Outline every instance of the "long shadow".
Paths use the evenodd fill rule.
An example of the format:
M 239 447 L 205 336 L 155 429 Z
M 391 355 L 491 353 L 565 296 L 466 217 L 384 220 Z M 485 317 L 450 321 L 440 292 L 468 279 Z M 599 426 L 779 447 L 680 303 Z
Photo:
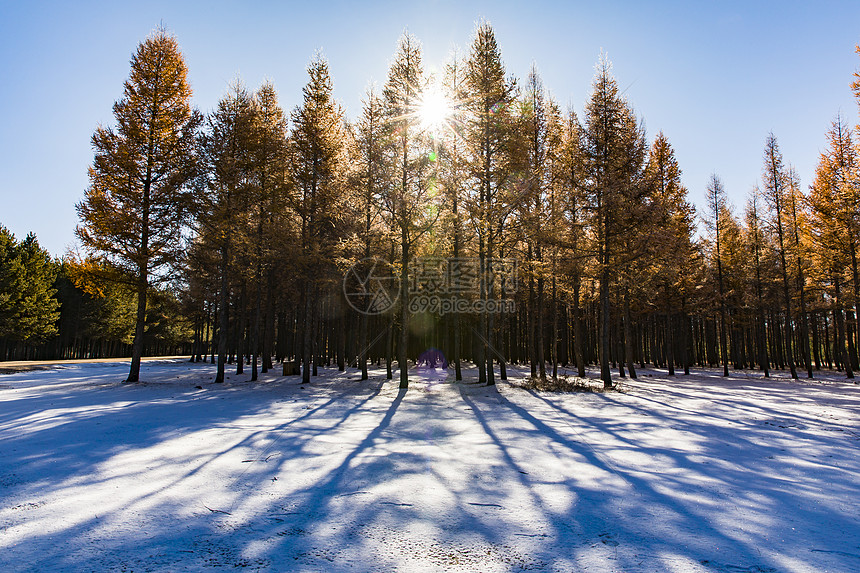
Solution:
M 379 474 L 372 466 L 379 462 L 375 461 L 368 464 L 355 464 L 357 458 L 385 441 L 384 433 L 390 426 L 407 393 L 407 389 L 400 389 L 379 421 L 343 459 L 336 467 L 327 472 L 323 479 L 312 484 L 292 491 L 289 499 L 274 500 L 273 505 L 262 516 L 257 509 L 254 521 L 255 539 L 262 537 L 276 540 L 266 551 L 266 555 L 297 560 L 316 557 L 311 553 L 315 544 L 308 541 L 307 536 L 316 533 L 317 527 L 325 524 L 333 499 L 366 493 L 359 490 L 354 492 L 344 491 L 345 485 L 350 489 L 366 486 L 364 478 Z M 280 460 L 280 466 L 286 465 L 287 460 L 298 458 L 299 451 Z M 240 505 L 236 511 L 243 511 Z
M 80 385 L 57 389 L 46 388 L 46 395 L 20 399 L 15 411 L 20 418 L 43 416 L 43 427 L 28 427 L 17 433 L 12 426 L 0 431 L 0 510 L 38 506 L 42 496 L 53 491 L 94 486 L 133 475 L 133 469 L 101 478 L 96 470 L 103 464 L 125 452 L 141 451 L 173 437 L 180 437 L 211 429 L 228 428 L 243 418 L 254 418 L 272 411 L 271 399 L 261 399 L 259 392 L 241 385 L 230 388 L 211 386 L 206 393 L 170 385 L 146 388 L 147 401 L 136 396 L 142 388 L 138 386 L 92 385 L 84 389 Z M 253 449 L 259 439 L 274 436 L 273 446 L 285 430 L 337 405 L 352 389 L 333 392 L 322 404 L 310 406 L 298 415 L 279 424 L 248 432 L 238 441 L 221 444 L 183 459 L 183 470 L 171 473 L 171 479 L 142 487 L 124 506 L 113 509 L 114 514 L 147 503 L 148 498 L 192 478 L 214 460 L 232 452 Z M 92 536 L 110 517 L 111 511 L 103 510 L 100 517 L 80 519 L 63 531 L 63 537 L 82 539 Z M 37 562 L 28 564 L 37 570 L 50 563 L 66 562 L 71 568 L 77 561 L 65 554 L 62 546 L 54 545 Z M 380 384 L 357 404 L 352 403 L 333 424 L 337 426 L 381 392 Z M 48 534 L 28 536 L 28 543 L 37 543 Z M 164 459 L 149 470 L 167 469 L 168 461 Z M 131 546 L 140 545 L 140 540 L 127 539 Z M 317 428 L 315 433 L 323 433 L 330 428 Z M 122 404 L 117 408 L 105 407 L 105 404 Z M 65 409 L 51 416 L 58 407 Z M 6 404 L 0 400 L 0 410 Z
M 475 400 L 471 398 L 466 390 L 461 385 L 459 389 L 462 400 L 470 407 L 484 433 L 488 436 L 495 447 L 500 453 L 502 458 L 509 468 L 508 475 L 526 491 L 533 507 L 540 510 L 551 529 L 551 533 L 539 532 L 555 539 L 559 538 L 561 534 L 560 530 L 549 518 L 552 512 L 547 508 L 543 499 L 532 490 L 536 484 L 527 476 L 531 475 L 522 464 L 518 463 L 512 454 L 509 448 L 493 429 L 490 422 Z M 490 498 L 501 495 L 505 490 L 510 488 L 510 483 L 500 484 L 496 482 L 483 485 L 490 489 Z M 503 538 L 506 532 L 495 531 L 485 527 L 483 533 L 486 538 L 491 539 Z
M 450 466 L 433 467 L 445 453 L 429 442 L 438 429 L 447 447 L 452 447 L 451 434 L 447 432 L 447 411 L 435 411 L 434 395 L 410 395 L 411 409 L 400 424 L 395 424 L 406 393 L 400 391 L 385 411 L 376 413 L 378 421 L 338 462 L 310 485 L 293 489 L 285 496 L 272 498 L 264 512 L 257 507 L 254 518 L 238 531 L 254 531 L 246 546 L 246 554 L 262 539 L 266 540 L 265 556 L 269 559 L 297 563 L 295 570 L 317 571 L 323 562 L 327 571 L 340 570 L 333 561 L 358 557 L 365 563 L 378 563 L 379 570 L 395 570 L 402 555 L 379 555 L 374 542 L 400 549 L 411 544 L 413 552 L 444 559 L 484 559 L 488 553 L 477 555 L 476 546 L 482 551 L 497 552 L 510 537 L 511 526 L 497 527 L 504 518 L 494 513 L 498 504 L 482 502 L 501 498 L 511 489 L 508 482 L 450 483 Z M 443 499 L 424 500 L 420 491 L 402 489 L 421 476 L 436 488 L 444 488 Z M 482 460 L 456 460 L 467 469 L 489 469 Z M 427 541 L 408 534 L 417 527 L 434 532 Z M 520 471 L 516 471 L 521 489 L 531 487 Z M 290 475 L 285 463 L 278 471 L 280 476 Z M 403 539 L 392 538 L 397 531 L 406 533 Z M 469 399 L 473 409 L 483 416 L 475 402 Z M 521 562 L 529 562 L 529 556 L 516 556 Z M 285 458 L 302 460 L 296 453 Z M 429 418 L 415 417 L 416 410 Z M 258 492 L 263 499 L 270 494 Z
M 750 545 L 711 519 L 715 504 L 729 502 L 720 493 L 695 491 L 695 500 L 666 492 L 672 488 L 691 488 L 677 476 L 657 474 L 612 462 L 612 454 L 568 434 L 565 423 L 609 436 L 625 447 L 651 457 L 666 456 L 672 467 L 698 471 L 693 477 L 711 477 L 730 487 L 741 487 L 747 473 L 723 471 L 719 475 L 698 466 L 682 449 L 639 444 L 623 413 L 596 422 L 536 393 L 524 396 L 536 409 L 500 394 L 487 403 L 458 386 L 461 402 L 473 411 L 475 426 L 488 440 L 489 450 L 498 453 L 503 473 L 465 487 L 449 482 L 452 503 L 415 503 L 424 492 L 401 492 L 399 479 L 423 472 L 444 486 L 450 477 L 441 471 L 446 456 L 428 455 L 423 436 L 451 436 L 449 421 L 463 420 L 434 402 L 434 395 L 409 395 L 399 390 L 389 403 L 379 400 L 385 381 L 379 380 L 355 393 L 357 386 L 316 388 L 289 398 L 309 397 L 315 403 L 291 405 L 275 392 L 263 398 L 253 387 L 200 392 L 174 387 L 157 391 L 158 403 L 143 402 L 131 388 L 99 387 L 82 392 L 68 388 L 51 397 L 35 398 L 30 413 L 57 407 L 57 397 L 72 401 L 65 425 L 29 429 L 25 436 L 1 429 L 0 458 L 22 466 L 19 472 L 0 469 L 0 497 L 10 500 L 26 495 L 35 502 L 41 486 L 66 488 L 107 483 L 113 478 L 89 477 L 92 470 L 117 455 L 211 428 L 242 430 L 240 438 L 211 446 L 206 452 L 183 452 L 183 460 L 160 459 L 158 469 L 170 470 L 170 463 L 183 462 L 182 468 L 160 484 L 173 495 L 181 494 L 184 481 L 199 475 L 213 463 L 227 455 L 235 465 L 249 449 L 258 458 L 277 453 L 269 462 L 251 463 L 226 484 L 217 484 L 225 504 L 208 503 L 194 512 L 177 500 L 178 514 L 169 500 L 148 489 L 111 514 L 69 523 L 59 538 L 75 541 L 75 553 L 50 541 L 50 532 L 27 540 L 45 550 L 37 560 L 22 567 L 12 561 L 15 551 L 4 556 L 3 513 L 0 517 L 0 569 L 9 570 L 177 570 L 192 567 L 253 567 L 295 571 L 349 571 L 356 563 L 338 562 L 338 549 L 350 548 L 347 554 L 374 558 L 358 564 L 378 563 L 377 570 L 391 570 L 398 566 L 373 553 L 373 545 L 397 545 L 396 531 L 419 527 L 434 530 L 439 537 L 432 541 L 448 551 L 460 551 L 456 538 L 478 539 L 488 547 L 505 545 L 519 520 L 500 511 L 486 520 L 470 506 L 494 505 L 469 502 L 520 497 L 547 521 L 546 540 L 537 544 L 538 560 L 528 562 L 531 569 L 546 569 L 534 563 L 557 564 L 558 554 L 590 553 L 590 544 L 622 543 L 639 548 L 616 555 L 617 570 L 638 570 L 644 554 L 679 553 L 701 562 L 715 563 L 712 544 L 745 563 L 746 571 L 771 571 Z M 528 464 L 528 449 L 553 446 L 567 462 L 598 469 L 603 476 L 598 488 L 572 473 L 553 485 L 565 488 L 576 502 L 568 516 L 550 510 L 536 489 L 546 483 Z M 675 424 L 705 439 L 713 428 L 701 420 L 680 419 L 658 413 L 652 426 Z M 56 460 L 67 467 L 51 471 L 55 484 L 37 480 L 51 454 L 28 458 L 41 445 L 51 448 Z M 129 514 L 142 516 L 134 531 L 118 532 L 107 527 L 112 517 L 127 521 Z M 766 522 L 777 492 L 765 490 L 771 499 L 747 499 Z M 607 405 L 630 412 L 655 414 L 642 405 L 600 397 Z M 840 531 L 856 531 L 858 526 L 836 515 L 832 522 Z M 464 460 L 461 467 L 496 470 L 484 460 Z M 101 446 L 91 437 L 106 429 L 114 437 Z M 798 518 L 816 518 L 822 509 L 802 508 Z M 627 520 L 624 511 L 638 511 L 650 516 Z M 20 475 L 21 483 L 3 482 L 4 475 Z M 315 478 L 313 482 L 301 481 L 306 467 Z M 287 415 L 288 419 L 268 425 L 264 420 Z M 171 516 L 152 523 L 146 515 Z M 433 513 L 426 508 L 446 508 L 447 514 Z M 128 404 L 109 411 L 104 404 Z M 100 539 L 87 551 L 85 540 Z M 412 404 L 426 419 L 413 416 Z M 751 440 L 737 447 L 756 446 Z
M 633 486 L 642 499 L 638 504 L 647 507 L 668 510 L 678 518 L 672 528 L 677 538 L 666 542 L 654 538 L 642 537 L 642 532 L 630 528 L 622 518 L 615 526 L 629 536 L 639 536 L 651 550 L 658 552 L 662 549 L 690 545 L 689 534 L 717 541 L 725 549 L 749 563 L 761 563 L 757 545 L 734 538 L 710 522 L 714 511 L 718 513 L 721 506 L 732 501 L 723 495 L 707 491 L 706 496 L 710 498 L 708 507 L 698 507 L 655 489 L 657 482 L 664 488 L 674 482 L 677 487 L 689 489 L 691 482 L 680 482 L 678 478 L 663 474 L 654 474 L 648 479 L 641 476 L 649 474 L 648 470 L 632 471 L 614 466 L 614 470 Z M 625 442 L 638 452 L 654 456 L 661 455 L 674 460 L 674 468 L 698 469 L 698 477 L 707 483 L 709 479 L 722 481 L 730 491 L 743 491 L 744 485 L 750 486 L 750 477 L 757 475 L 754 467 L 750 471 L 709 468 L 690 461 L 687 454 L 671 448 L 669 444 L 661 448 L 647 448 L 628 440 L 611 428 L 619 422 L 604 422 L 599 425 L 560 406 L 555 402 L 535 392 L 529 392 L 533 398 L 549 406 L 561 415 L 584 428 L 611 435 L 620 441 Z M 788 498 L 797 508 L 797 518 L 799 522 L 815 523 L 830 520 L 836 530 L 856 530 L 858 525 L 845 517 L 829 514 L 824 516 L 825 509 L 810 508 L 802 497 L 784 491 L 778 484 L 766 490 L 770 497 L 768 506 L 759 498 L 747 498 L 747 503 L 756 503 L 756 510 L 766 519 L 780 502 Z M 715 556 L 708 553 L 704 546 L 692 551 L 685 549 L 689 555 L 704 563 L 715 563 Z M 545 429 L 546 425 L 518 405 L 510 404 L 513 411 L 537 427 Z M 570 441 L 551 430 L 547 435 L 571 448 Z M 707 438 L 705 432 L 708 428 L 700 426 L 703 438 Z M 634 409 L 629 403 L 623 403 L 618 406 Z M 760 541 L 764 546 L 768 541 L 762 536 Z M 718 455 L 706 452 L 698 455 Z M 673 422 L 683 424 L 682 420 Z

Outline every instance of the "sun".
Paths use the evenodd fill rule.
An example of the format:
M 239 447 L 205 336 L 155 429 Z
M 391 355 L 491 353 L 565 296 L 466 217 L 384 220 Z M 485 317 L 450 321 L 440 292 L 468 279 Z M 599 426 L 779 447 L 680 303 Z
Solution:
M 445 126 L 452 112 L 451 102 L 443 92 L 436 87 L 431 86 L 423 92 L 417 111 L 420 129 L 428 131 L 439 131 Z

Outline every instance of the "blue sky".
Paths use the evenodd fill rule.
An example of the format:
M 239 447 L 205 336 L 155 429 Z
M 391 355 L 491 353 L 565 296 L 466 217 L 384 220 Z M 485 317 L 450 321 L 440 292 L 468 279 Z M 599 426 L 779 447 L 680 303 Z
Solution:
M 858 122 L 858 108 L 848 85 L 860 61 L 853 48 L 860 40 L 860 2 L 549 2 L 461 1 L 385 2 L 229 2 L 57 3 L 0 1 L 0 222 L 21 238 L 32 230 L 51 253 L 59 256 L 74 243 L 75 203 L 82 198 L 92 157 L 90 138 L 98 123 L 113 124 L 111 104 L 120 97 L 133 50 L 160 21 L 177 36 L 187 62 L 197 108 L 209 112 L 237 74 L 252 89 L 266 79 L 274 82 L 286 111 L 299 104 L 308 62 L 319 48 L 329 60 L 336 94 L 352 119 L 357 116 L 362 95 L 372 80 L 383 84 L 399 36 L 407 27 L 423 44 L 426 67 L 441 67 L 454 47 L 466 52 L 476 22 L 483 18 L 493 23 L 508 72 L 523 79 L 534 61 L 555 99 L 581 113 L 601 48 L 609 54 L 617 78 L 640 117 L 645 119 L 649 140 L 661 129 L 674 147 L 692 200 L 699 203 L 711 172 L 720 175 L 739 213 L 750 189 L 760 178 L 764 141 L 770 130 L 776 135 L 786 160 L 796 166 L 804 186 L 809 184 L 830 123 L 839 112 L 853 125 Z

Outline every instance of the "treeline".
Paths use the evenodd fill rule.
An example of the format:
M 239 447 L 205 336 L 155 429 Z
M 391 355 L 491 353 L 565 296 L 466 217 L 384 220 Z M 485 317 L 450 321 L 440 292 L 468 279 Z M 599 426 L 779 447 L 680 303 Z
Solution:
M 53 259 L 32 233 L 20 241 L 7 229 L 0 224 L 0 361 L 101 358 L 130 356 L 134 324 L 135 295 L 119 281 L 103 281 L 98 288 L 85 284 L 83 269 L 76 268 L 73 262 Z M 147 355 L 190 353 L 192 334 L 178 298 L 170 292 L 153 290 L 149 294 L 154 303 L 153 310 L 147 317 L 147 337 L 145 348 Z
M 123 98 L 115 104 L 116 127 L 99 127 L 92 140 L 97 155 L 90 171 L 91 185 L 79 206 L 78 236 L 91 257 L 78 264 L 113 269 L 134 280 L 137 306 L 130 381 L 137 380 L 146 329 L 147 294 L 154 284 L 174 284 L 186 297 L 194 334 L 194 357 L 217 356 L 219 382 L 229 361 L 241 372 L 250 365 L 252 380 L 281 361 L 283 374 L 300 373 L 307 382 L 321 364 L 358 368 L 366 378 L 368 361 L 385 364 L 389 376 L 430 346 L 442 349 L 460 378 L 460 360 L 474 361 L 482 383 L 505 377 L 507 362 L 529 363 L 534 377 L 556 376 L 560 364 L 585 374 L 586 364 L 598 364 L 605 385 L 612 385 L 611 368 L 631 377 L 648 362 L 675 372 L 697 366 L 791 370 L 840 369 L 851 377 L 858 366 L 858 309 L 860 290 L 856 251 L 860 193 L 855 132 L 839 117 L 834 123 L 813 184 L 805 191 L 771 133 L 764 143 L 762 179 L 740 214 L 734 210 L 716 173 L 704 190 L 706 234 L 701 237 L 672 146 L 663 132 L 648 140 L 642 122 L 618 88 L 607 59 L 601 56 L 584 111 L 563 110 L 545 89 L 535 68 L 523 82 L 507 74 L 491 26 L 480 24 L 464 57 L 452 59 L 438 76 L 424 74 L 420 44 L 407 33 L 400 40 L 384 86 L 367 91 L 359 118 L 349 122 L 335 99 L 327 62 L 317 55 L 310 63 L 301 105 L 286 113 L 270 83 L 252 92 L 236 81 L 208 117 L 191 108 L 185 65 L 175 39 L 160 29 L 139 45 Z M 426 257 L 475 260 L 479 280 L 465 297 L 474 301 L 513 299 L 516 312 L 415 313 L 410 305 L 416 275 Z M 357 313 L 343 296 L 343 274 L 357 261 L 372 258 L 387 264 L 400 281 L 396 304 L 382 314 Z M 500 261 L 518 260 L 515 277 L 501 280 Z M 400 386 L 408 385 L 408 369 L 400 368 Z M 852 85 L 860 103 L 860 79 Z

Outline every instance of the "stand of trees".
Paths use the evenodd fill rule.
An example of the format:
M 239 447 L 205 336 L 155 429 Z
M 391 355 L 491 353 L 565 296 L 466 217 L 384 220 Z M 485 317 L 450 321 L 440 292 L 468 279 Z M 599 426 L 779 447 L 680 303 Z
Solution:
M 80 276 L 116 275 L 135 285 L 134 356 L 139 359 L 147 332 L 149 293 L 180 292 L 193 360 L 218 360 L 217 382 L 230 364 L 240 373 L 250 365 L 252 378 L 275 367 L 310 381 L 321 365 L 358 368 L 366 379 L 368 363 L 386 366 L 387 375 L 408 387 L 408 361 L 432 346 L 448 355 L 459 380 L 461 359 L 475 362 L 481 383 L 505 377 L 507 363 L 530 364 L 533 377 L 557 377 L 559 364 L 584 375 L 587 364 L 598 365 L 605 387 L 613 385 L 612 370 L 633 378 L 645 363 L 687 374 L 693 366 L 731 368 L 786 369 L 812 378 L 820 368 L 839 369 L 851 378 L 858 367 L 860 171 L 856 133 L 841 116 L 834 121 L 812 185 L 805 192 L 772 133 L 764 140 L 761 183 L 751 190 L 743 214 L 736 214 L 716 173 L 705 188 L 702 237 L 671 142 L 661 131 L 650 142 L 641 121 L 619 89 L 607 57 L 601 56 L 584 111 L 562 110 L 543 85 L 537 68 L 521 83 L 506 72 L 492 26 L 481 23 L 466 54 L 453 58 L 438 77 L 424 74 L 420 42 L 409 34 L 401 37 L 384 87 L 368 91 L 360 117 L 351 123 L 336 102 L 327 63 L 319 54 L 310 62 L 301 105 L 285 113 L 271 83 L 250 92 L 237 80 L 205 120 L 190 107 L 185 67 L 174 38 L 159 30 L 143 43 L 134 57 L 124 99 L 116 104 L 117 127 L 97 130 L 90 188 L 80 207 L 79 235 L 90 257 L 73 265 Z M 410 282 L 417 258 L 476 259 L 481 279 L 469 297 L 481 303 L 508 297 L 517 303 L 512 313 L 435 314 L 410 312 Z M 352 310 L 343 296 L 343 274 L 353 263 L 370 256 L 391 265 L 400 279 L 399 301 L 387 314 L 367 315 Z M 449 102 L 445 118 L 431 123 L 423 116 L 428 100 L 441 92 Z M 515 284 L 497 267 L 502 259 L 518 261 Z M 860 78 L 851 85 L 860 103 Z
M 0 226 L 0 361 L 123 357 L 130 355 L 136 302 L 134 291 L 111 270 L 52 259 L 32 234 L 19 242 L 6 228 Z M 149 294 L 153 305 L 147 315 L 144 355 L 180 354 L 190 352 L 190 333 L 179 297 L 167 289 L 152 289 Z M 101 280 L 112 273 L 112 281 Z

